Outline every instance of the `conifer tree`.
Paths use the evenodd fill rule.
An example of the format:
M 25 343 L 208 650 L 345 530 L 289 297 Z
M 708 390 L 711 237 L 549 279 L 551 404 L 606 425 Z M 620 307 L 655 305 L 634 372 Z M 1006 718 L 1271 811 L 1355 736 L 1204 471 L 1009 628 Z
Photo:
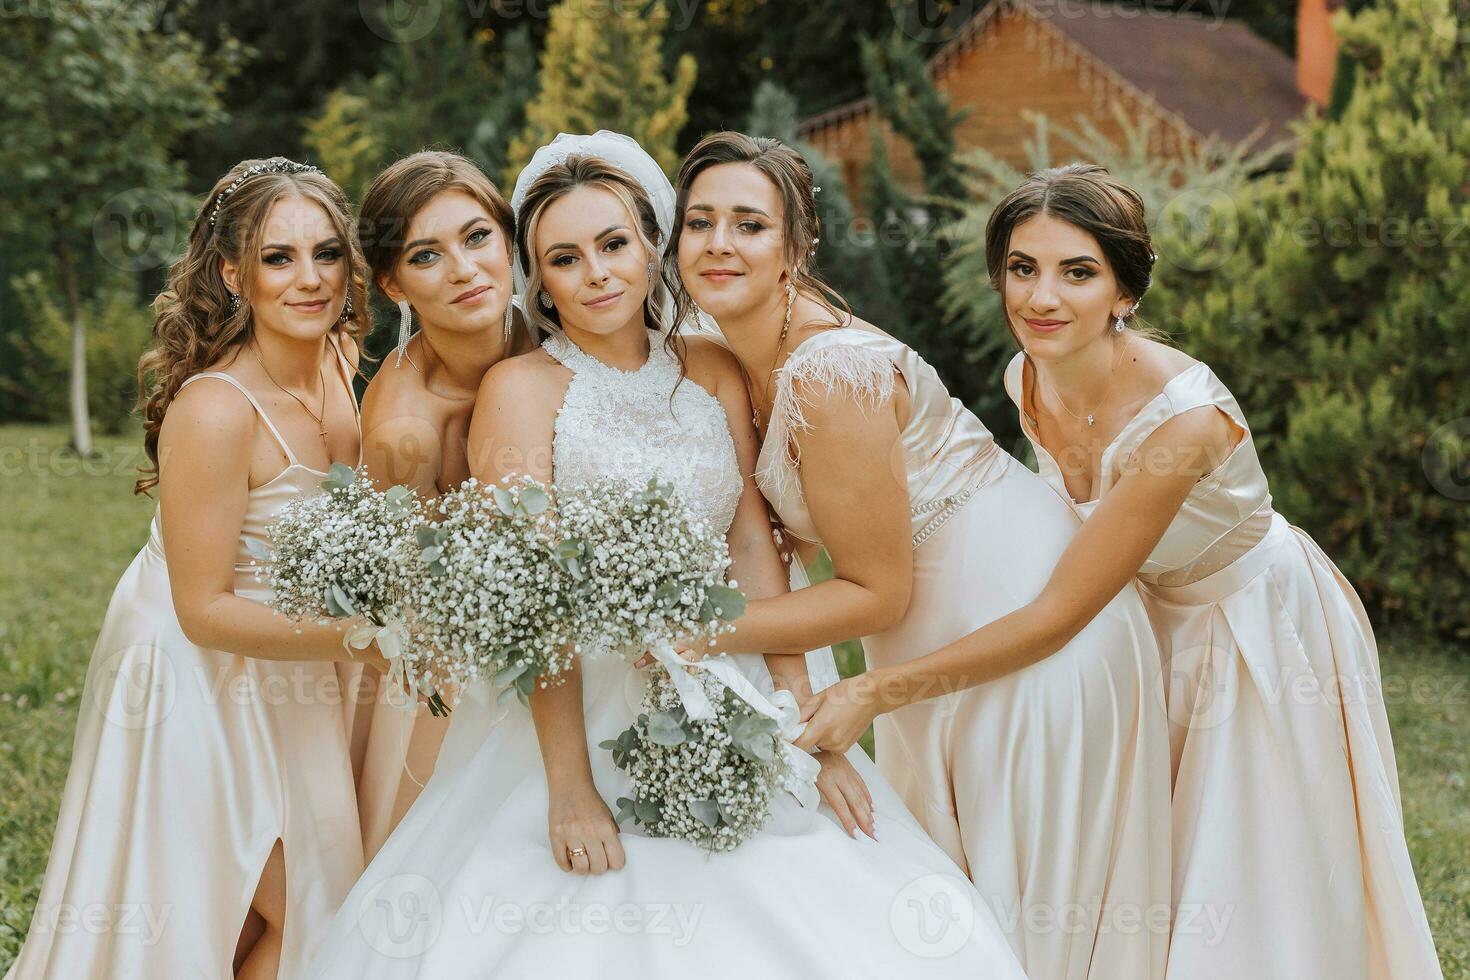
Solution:
M 527 26 L 517 27 L 497 43 L 488 31 L 471 31 L 460 7 L 445 7 L 428 36 L 387 46 L 381 69 L 369 79 L 346 85 L 329 94 L 318 114 L 306 121 L 306 144 L 316 159 L 350 194 L 359 197 L 375 174 L 393 160 L 429 147 L 452 149 L 467 156 L 494 178 L 504 170 L 509 142 L 524 121 L 524 106 L 534 91 L 534 53 Z
M 899 311 L 891 329 L 933 363 L 945 366 L 944 378 L 954 396 L 980 411 L 987 397 L 970 340 L 971 334 L 943 305 L 943 268 L 951 246 L 938 230 L 960 216 L 959 204 L 965 193 L 963 169 L 956 156 L 954 131 L 965 112 L 953 109 L 947 96 L 935 87 L 918 44 L 896 32 L 881 42 L 864 38 L 861 50 L 868 90 L 883 124 L 911 147 L 920 164 L 924 192 L 912 195 L 895 180 L 888 158 L 883 125 L 871 127 L 873 146 L 866 203 L 875 225 L 878 250 L 888 270 Z
M 696 78 L 696 65 L 691 55 L 680 56 L 670 73 L 666 73 L 661 50 L 670 15 L 662 0 L 654 0 L 638 13 L 623 5 L 580 0 L 568 0 L 553 8 L 540 60 L 539 93 L 526 109 L 526 126 L 511 144 L 506 178 L 509 183 L 537 149 L 561 133 L 591 133 L 601 129 L 617 131 L 637 140 L 667 173 L 677 169 L 676 139 L 687 118 L 686 101 Z
M 1241 235 L 1215 279 L 1179 309 L 1187 349 L 1213 364 L 1239 397 L 1252 423 L 1280 511 L 1311 532 L 1385 619 L 1409 621 L 1462 637 L 1470 635 L 1470 599 L 1463 587 L 1470 570 L 1470 349 L 1466 341 L 1470 312 L 1470 132 L 1464 121 L 1470 98 L 1470 9 L 1454 0 L 1384 0 L 1351 16 L 1339 12 L 1334 24 L 1357 67 L 1352 93 L 1338 118 L 1317 117 L 1304 127 L 1295 161 L 1282 179 L 1259 182 L 1228 202 Z
M 752 135 L 773 137 L 798 150 L 812 171 L 820 229 L 814 269 L 849 303 L 856 315 L 879 324 L 891 324 L 897 315 L 887 273 L 874 240 L 859 223 L 839 169 L 811 145 L 797 138 L 798 108 L 795 96 L 770 79 L 758 85 L 743 131 Z

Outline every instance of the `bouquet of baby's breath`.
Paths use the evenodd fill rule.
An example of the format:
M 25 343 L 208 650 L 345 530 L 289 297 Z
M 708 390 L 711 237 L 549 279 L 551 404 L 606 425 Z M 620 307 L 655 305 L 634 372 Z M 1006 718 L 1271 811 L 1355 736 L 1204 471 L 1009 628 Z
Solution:
M 633 820 L 654 836 L 681 838 L 720 851 L 731 850 L 759 830 L 769 816 L 771 797 L 778 788 L 800 789 L 788 736 L 797 716 L 794 699 L 777 697 L 778 707 L 754 689 L 726 657 L 700 663 L 691 674 L 672 651 L 676 642 L 719 637 L 744 610 L 746 597 L 726 578 L 731 562 L 723 533 L 698 516 L 671 485 L 652 480 L 642 488 L 611 478 L 558 494 L 559 519 L 579 576 L 577 634 L 584 652 L 614 652 L 633 658 L 654 650 L 660 661 L 650 668 L 640 713 L 631 728 L 600 744 L 632 778 L 632 796 L 618 799 L 618 821 Z
M 601 746 L 612 751 L 615 765 L 631 775 L 633 796 L 617 799 L 619 823 L 629 819 L 643 826 L 651 836 L 679 838 L 718 851 L 730 851 L 758 831 L 768 820 L 772 796 L 780 789 L 793 789 L 799 778 L 792 770 L 778 721 L 755 710 L 713 673 L 699 671 L 691 680 L 701 686 L 714 716 L 702 719 L 691 718 L 669 671 L 660 664 L 653 667 L 637 720 L 615 740 L 604 741 Z
M 513 690 L 524 703 L 537 685 L 553 685 L 570 666 L 574 650 L 573 623 L 579 544 L 565 542 L 558 532 L 548 490 L 530 478 L 500 486 L 487 486 L 472 478 L 437 501 L 442 517 L 416 531 L 420 557 L 408 587 L 416 640 L 435 651 L 435 675 L 462 684 L 485 677 L 507 697 Z
M 425 518 L 422 504 L 411 490 L 399 485 L 383 491 L 376 488 L 365 472 L 339 463 L 332 466 L 319 494 L 287 503 L 267 529 L 271 547 L 246 539 L 259 576 L 268 571 L 272 592 L 268 605 L 295 621 L 325 622 L 362 615 L 371 625 L 348 633 L 348 642 L 360 650 L 377 638 L 381 652 L 391 662 L 393 682 L 418 679 L 422 660 L 408 640 L 405 580 L 416 559 L 415 532 Z M 439 715 L 447 710 L 435 693 L 430 700 L 431 711 Z
M 672 485 L 654 480 L 642 487 L 610 477 L 580 487 L 558 490 L 557 507 L 560 530 L 577 579 L 578 612 L 575 637 L 584 654 L 615 652 L 633 659 L 657 644 L 716 637 L 732 628 L 726 623 L 744 611 L 744 596 L 725 578 L 731 563 L 723 533 L 692 512 Z

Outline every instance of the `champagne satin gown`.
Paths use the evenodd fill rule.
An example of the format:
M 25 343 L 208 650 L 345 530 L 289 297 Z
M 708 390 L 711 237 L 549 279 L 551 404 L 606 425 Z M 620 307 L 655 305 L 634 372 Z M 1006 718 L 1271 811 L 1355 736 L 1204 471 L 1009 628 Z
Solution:
M 876 761 L 919 822 L 968 874 L 999 920 L 1029 977 L 1147 980 L 1162 977 L 1169 930 L 1168 747 L 1157 647 L 1137 591 L 1130 585 L 1066 647 L 1037 664 L 985 685 L 940 695 L 880 716 L 875 723 Z M 1000 449 L 984 425 L 947 392 L 935 371 L 904 343 L 874 331 L 846 326 L 814 335 L 797 347 L 777 375 L 773 417 L 761 454 L 756 480 L 788 531 L 813 546 L 822 543 L 806 506 L 791 436 L 807 426 L 793 382 L 818 385 L 872 406 L 889 398 L 900 373 L 909 391 L 913 411 L 890 458 L 873 460 L 907 486 L 911 507 L 914 580 L 910 607 L 896 627 L 861 640 L 870 668 L 919 658 L 1029 602 L 1039 594 L 1080 522 L 1035 475 Z
M 1311 538 L 1273 511 L 1268 485 L 1240 406 L 1207 365 L 1198 361 L 1174 377 L 1123 429 L 1103 453 L 1099 500 L 1112 488 L 1122 465 L 1159 426 L 1181 413 L 1213 405 L 1246 434 L 1228 458 L 1198 483 L 1137 575 L 1165 660 L 1173 776 L 1173 894 L 1177 906 L 1168 966 L 1170 980 L 1302 980 L 1428 980 L 1442 976 L 1408 854 L 1374 635 L 1358 595 Z M 1020 421 L 1036 448 L 1041 476 L 1085 520 L 1098 502 L 1073 502 L 1056 462 L 1039 443 L 1023 408 Z M 1018 407 L 1026 405 L 1025 355 L 1018 353 L 1006 371 L 1006 388 Z
M 364 855 L 369 863 L 421 793 L 431 777 L 452 715 L 435 718 L 422 703 L 408 711 L 389 701 L 381 672 L 374 668 L 338 664 L 347 694 L 344 703 Z
M 330 662 L 282 662 L 248 658 L 200 647 L 186 639 L 174 612 L 158 512 L 145 545 L 124 573 L 112 596 L 84 683 L 70 768 L 40 896 L 24 946 L 6 980 L 209 980 L 232 977 L 232 957 L 264 865 L 277 839 L 283 842 L 288 896 L 279 976 L 297 978 L 364 865 L 337 665 Z M 189 377 L 185 385 L 209 379 L 236 387 L 254 406 L 290 462 L 276 478 L 250 491 L 237 554 L 235 595 L 263 603 L 269 598 L 269 584 L 257 579 L 245 541 L 266 542 L 266 528 L 287 501 L 318 493 L 326 474 L 302 465 L 252 394 L 228 374 L 208 372 Z M 342 381 L 350 386 L 350 368 L 337 352 Z

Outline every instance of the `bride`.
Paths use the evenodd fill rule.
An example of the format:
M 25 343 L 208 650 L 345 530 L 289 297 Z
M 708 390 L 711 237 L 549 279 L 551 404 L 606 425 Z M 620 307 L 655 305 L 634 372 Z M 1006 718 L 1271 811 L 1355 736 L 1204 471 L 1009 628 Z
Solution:
M 472 686 L 456 709 L 435 776 L 344 903 L 308 976 L 331 978 L 669 975 L 694 970 L 704 977 L 874 975 L 1024 977 L 992 914 L 959 870 L 923 832 L 859 749 L 819 755 L 823 797 L 861 812 L 874 837 L 846 834 L 830 805 L 806 810 L 786 793 L 774 800 L 766 827 L 734 851 L 711 854 L 680 840 L 651 838 L 615 823 L 605 801 L 629 793 L 628 779 L 596 745 L 631 724 L 644 676 L 621 657 L 587 657 L 562 685 L 533 693 L 529 713 L 518 706 L 492 724 L 491 691 Z M 485 482 L 523 473 L 566 487 L 608 476 L 667 480 L 681 487 L 715 526 L 727 528 L 735 576 L 752 597 L 788 588 L 753 474 L 756 443 L 743 383 L 733 358 L 711 342 L 683 338 L 671 330 L 672 301 L 659 262 L 673 216 L 673 189 L 652 159 L 628 137 L 601 131 L 592 137 L 563 135 L 539 150 L 516 184 L 517 276 L 526 310 L 551 336 L 540 350 L 496 364 L 481 385 L 469 440 L 471 468 Z M 805 657 L 749 654 L 732 660 L 756 685 L 807 694 Z

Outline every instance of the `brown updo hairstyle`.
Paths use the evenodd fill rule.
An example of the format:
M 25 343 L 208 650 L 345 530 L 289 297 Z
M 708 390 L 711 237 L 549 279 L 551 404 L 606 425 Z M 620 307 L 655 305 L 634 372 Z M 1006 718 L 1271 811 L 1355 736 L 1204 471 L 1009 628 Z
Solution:
M 677 321 L 682 323 L 693 311 L 694 303 L 678 274 L 678 248 L 692 184 L 705 169 L 722 164 L 743 163 L 753 166 L 770 180 L 781 198 L 785 261 L 790 280 L 797 290 L 821 303 L 842 326 L 851 321 L 852 312 L 845 300 L 812 269 L 812 261 L 820 231 L 811 169 L 799 152 L 779 140 L 725 130 L 702 138 L 684 159 L 676 180 L 676 203 L 673 236 L 665 259 L 675 286 Z
M 1018 225 L 1038 215 L 1051 215 L 1088 233 L 1096 239 L 1122 290 L 1136 307 L 1152 284 L 1152 269 L 1157 257 L 1152 249 L 1142 196 L 1100 166 L 1075 163 L 1033 172 L 995 208 L 987 224 L 985 242 L 986 264 L 992 288 L 1003 296 L 1006 262 L 1012 233 Z M 1134 310 L 1124 320 L 1133 332 L 1161 341 L 1166 337 L 1140 319 Z M 1003 315 L 1019 350 L 1025 348 L 1002 303 Z
M 206 197 L 192 225 L 185 253 L 171 266 L 167 286 L 151 304 L 155 316 L 151 346 L 139 360 L 138 375 L 145 447 L 149 461 L 135 484 L 135 493 L 146 494 L 158 483 L 158 440 L 165 413 L 185 380 L 219 360 L 230 349 L 239 350 L 253 335 L 253 315 L 249 301 L 258 263 L 245 260 L 260 253 L 265 223 L 272 207 L 281 199 L 297 195 L 321 206 L 342 242 L 348 268 L 346 305 L 353 312 L 334 326 L 333 332 L 357 339 L 371 331 L 364 262 L 346 197 L 336 183 L 317 170 L 262 172 L 247 177 L 221 202 L 219 196 L 251 167 L 288 166 L 290 161 L 277 158 L 242 160 L 222 176 Z M 233 312 L 221 267 L 227 261 L 238 265 L 241 303 Z
M 479 202 L 504 234 L 508 255 L 513 257 L 514 217 L 510 207 L 488 176 L 472 161 L 456 153 L 427 149 L 402 158 L 381 171 L 369 186 L 359 211 L 358 234 L 373 282 L 381 290 L 381 281 L 391 274 L 406 246 L 408 229 L 414 216 L 437 195 L 450 191 L 461 191 Z

